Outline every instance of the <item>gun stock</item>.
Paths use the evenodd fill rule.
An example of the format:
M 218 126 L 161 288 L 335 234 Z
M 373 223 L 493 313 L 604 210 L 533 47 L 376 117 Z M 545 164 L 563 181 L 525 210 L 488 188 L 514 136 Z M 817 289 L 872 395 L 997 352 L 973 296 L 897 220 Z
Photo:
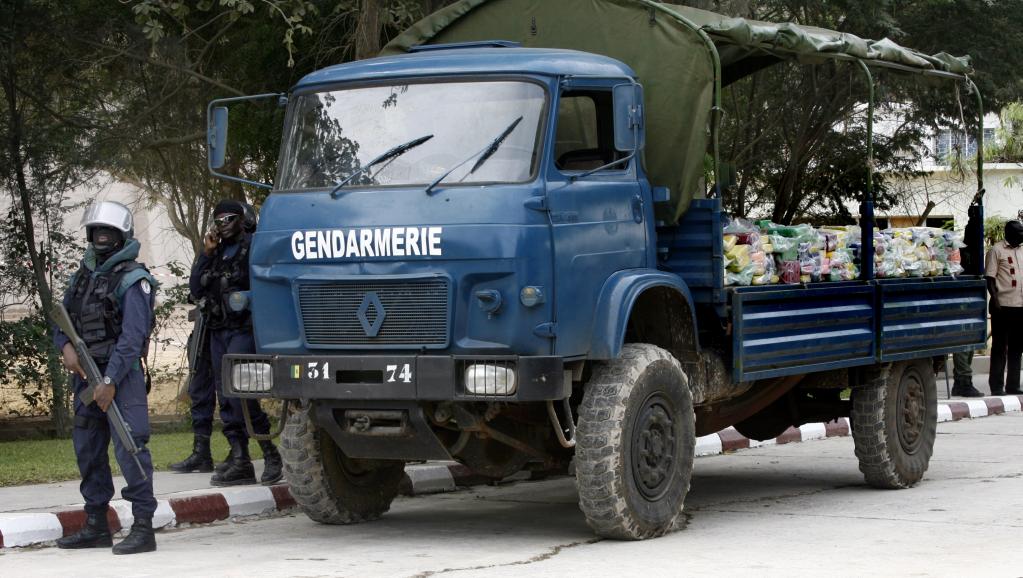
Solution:
M 187 377 L 180 387 L 177 398 L 182 401 L 190 400 L 189 390 L 192 381 L 195 377 L 202 354 L 207 345 L 208 333 L 207 317 L 203 309 L 202 300 L 194 311 L 195 317 L 191 334 L 188 342 L 187 353 L 188 372 Z

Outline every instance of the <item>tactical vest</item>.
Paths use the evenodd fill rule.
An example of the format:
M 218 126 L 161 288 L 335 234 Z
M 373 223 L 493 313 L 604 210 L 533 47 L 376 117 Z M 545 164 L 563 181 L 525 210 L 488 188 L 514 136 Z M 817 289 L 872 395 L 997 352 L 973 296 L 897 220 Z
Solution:
M 68 312 L 75 328 L 88 346 L 92 357 L 98 365 L 105 365 L 112 355 L 118 339 L 122 331 L 123 313 L 120 301 L 128 287 L 120 287 L 129 275 L 137 271 L 130 280 L 132 284 L 140 278 L 149 278 L 149 273 L 145 266 L 134 261 L 125 261 L 115 265 L 110 271 L 95 273 L 82 266 L 75 275 L 68 293 L 70 305 Z M 147 354 L 150 331 L 143 346 L 142 357 Z
M 239 246 L 237 251 L 231 258 L 225 259 L 223 255 L 224 245 L 218 247 L 200 281 L 206 298 L 210 329 L 235 329 L 249 326 L 250 321 L 249 311 L 234 312 L 229 308 L 228 299 L 231 293 L 238 291 L 246 291 L 250 288 L 248 258 L 251 238 L 244 234 L 238 242 Z

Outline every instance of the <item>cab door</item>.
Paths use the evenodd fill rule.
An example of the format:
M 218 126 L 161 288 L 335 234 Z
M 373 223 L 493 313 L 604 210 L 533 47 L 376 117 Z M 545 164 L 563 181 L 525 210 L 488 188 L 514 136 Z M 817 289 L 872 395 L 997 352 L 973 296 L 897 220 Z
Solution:
M 617 271 L 646 266 L 647 233 L 643 199 L 649 197 L 637 176 L 638 156 L 629 160 L 630 152 L 616 149 L 614 86 L 623 84 L 621 79 L 592 80 L 563 82 L 557 102 L 552 152 L 547 164 L 547 200 L 552 229 L 554 252 L 556 354 L 567 357 L 585 354 L 589 349 L 595 306 L 606 280 Z

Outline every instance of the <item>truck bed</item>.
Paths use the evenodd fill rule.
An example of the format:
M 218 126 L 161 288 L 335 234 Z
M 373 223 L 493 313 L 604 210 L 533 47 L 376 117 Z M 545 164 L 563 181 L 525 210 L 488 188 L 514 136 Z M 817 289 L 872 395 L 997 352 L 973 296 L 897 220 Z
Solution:
M 805 285 L 775 285 L 724 288 L 721 231 L 723 219 L 718 199 L 695 200 L 685 218 L 678 225 L 658 227 L 661 268 L 679 274 L 690 286 L 696 306 L 719 317 L 724 327 L 729 327 L 733 379 L 739 382 L 940 355 L 984 347 L 986 336 L 986 290 L 983 278 L 962 276 L 817 283 Z

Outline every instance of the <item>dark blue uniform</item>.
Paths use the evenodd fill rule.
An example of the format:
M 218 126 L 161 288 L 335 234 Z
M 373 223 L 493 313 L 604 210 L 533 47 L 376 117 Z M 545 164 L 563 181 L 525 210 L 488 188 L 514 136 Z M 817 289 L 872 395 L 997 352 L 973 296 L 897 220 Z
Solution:
M 197 366 L 188 387 L 188 391 L 191 403 L 190 411 L 192 422 L 192 428 L 194 433 L 207 436 L 212 436 L 213 421 L 217 400 L 215 385 L 212 374 L 209 340 L 196 358 Z
M 254 430 L 258 434 L 267 434 L 270 430 L 270 421 L 256 400 L 250 399 L 229 398 L 223 395 L 222 372 L 222 361 L 225 354 L 256 353 L 250 315 L 247 311 L 238 313 L 227 311 L 226 293 L 232 290 L 248 290 L 248 259 L 242 248 L 248 245 L 249 235 L 244 235 L 242 240 L 232 244 L 220 243 L 211 256 L 200 255 L 192 269 L 190 277 L 190 290 L 194 298 L 206 297 L 210 331 L 209 347 L 211 379 L 219 399 L 220 416 L 224 426 L 224 434 L 228 439 L 247 442 L 248 436 L 244 422 L 241 404 L 247 402 Z M 204 382 L 193 382 L 189 389 L 193 402 L 192 414 L 194 423 L 209 423 L 211 430 L 213 414 L 212 390 L 207 394 L 198 393 Z M 215 281 L 203 285 L 203 275 L 216 269 L 227 270 L 233 265 L 240 271 L 231 287 L 211 286 Z M 197 393 L 192 395 L 192 384 Z M 207 433 L 196 428 L 196 433 Z M 198 373 L 195 380 L 201 380 Z
M 118 405 L 141 451 L 137 456 L 146 478 L 115 434 L 114 439 L 115 456 L 127 484 L 122 490 L 122 497 L 131 502 L 134 518 L 151 519 L 157 507 L 152 484 L 153 460 L 146 445 L 150 436 L 147 395 L 144 375 L 139 361 L 152 327 L 154 287 L 146 278 L 133 283 L 124 293 L 120 304 L 122 315 L 121 331 L 108 361 L 99 365 L 100 371 L 111 379 L 116 387 L 114 403 Z M 104 516 L 115 492 L 108 457 L 108 448 L 111 437 L 111 429 L 106 415 L 94 402 L 86 406 L 79 401 L 78 395 L 88 384 L 76 375 L 73 380 L 75 423 L 72 436 L 82 481 L 80 487 L 87 514 Z M 112 258 L 127 257 L 134 259 L 138 249 L 137 242 L 130 241 L 128 246 Z M 58 328 L 54 335 L 54 343 L 59 351 L 70 340 Z M 64 296 L 65 307 L 71 308 L 71 293 Z

